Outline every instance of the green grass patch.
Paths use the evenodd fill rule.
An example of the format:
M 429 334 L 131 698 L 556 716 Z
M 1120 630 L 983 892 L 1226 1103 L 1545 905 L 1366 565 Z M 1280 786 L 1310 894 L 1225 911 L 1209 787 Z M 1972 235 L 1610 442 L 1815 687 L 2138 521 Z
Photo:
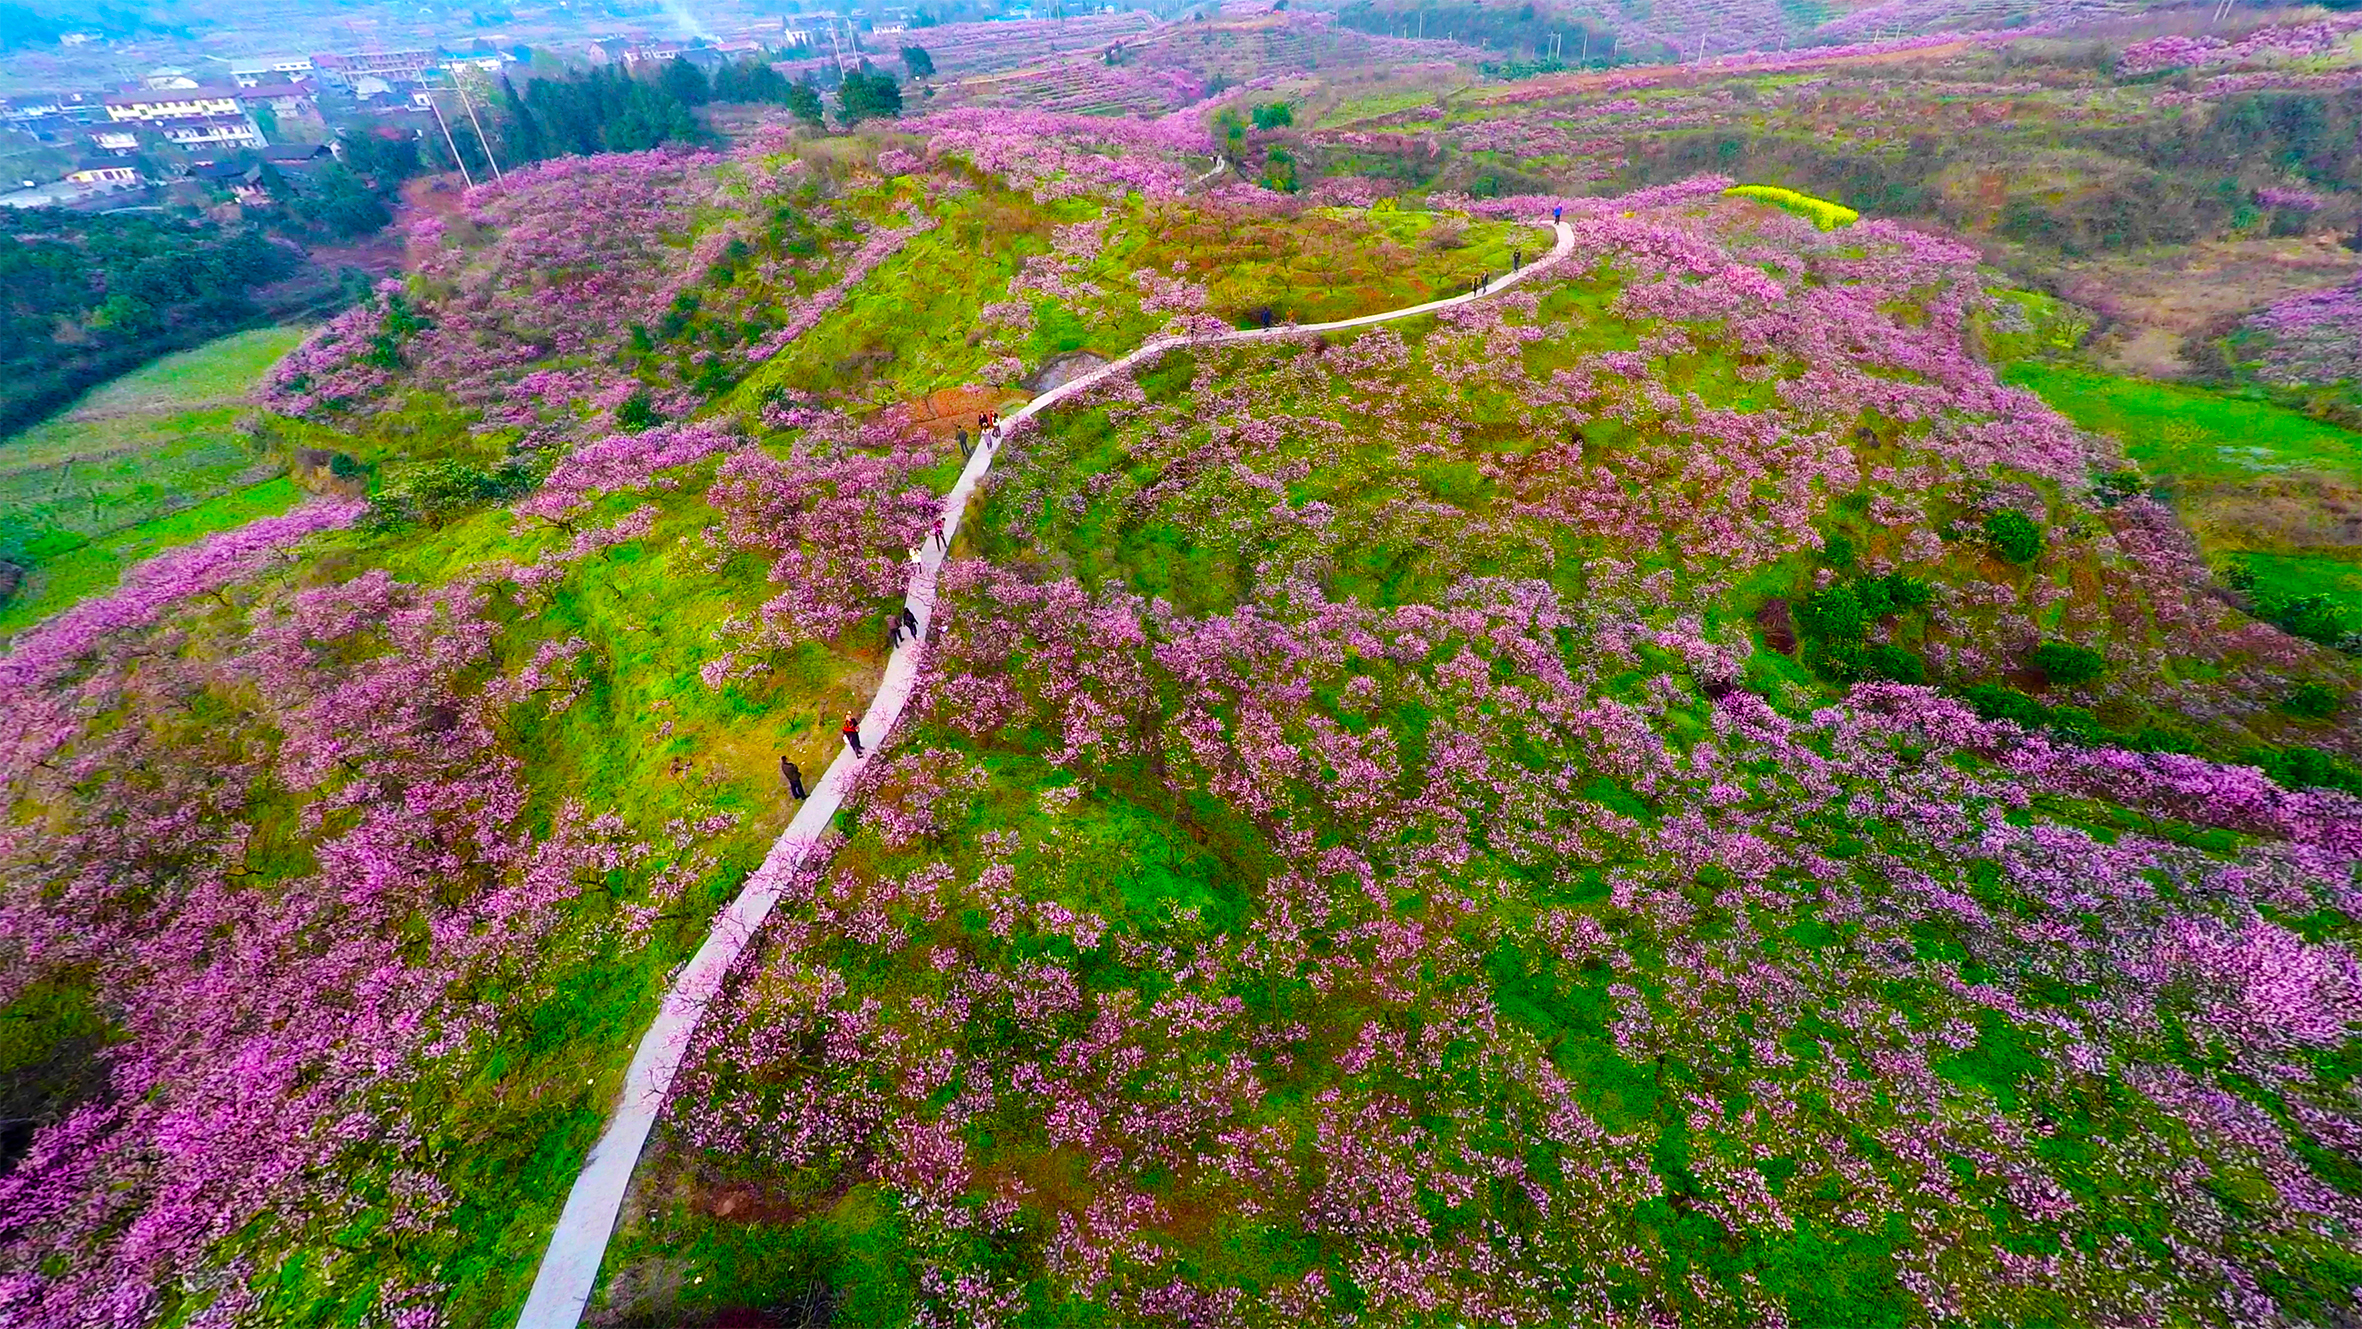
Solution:
M 37 563 L 23 587 L 0 608 L 0 638 L 6 638 L 83 599 L 113 589 L 125 569 L 156 554 L 294 507 L 306 495 L 290 479 L 280 476 L 198 502 L 195 506 L 86 542 Z
M 242 400 L 259 382 L 268 369 L 303 340 L 311 329 L 298 326 L 271 326 L 228 335 L 194 348 L 158 359 L 90 391 L 59 418 L 71 420 L 93 420 L 130 413 L 156 413 Z
M 2362 622 L 2362 550 L 2284 554 L 2249 552 L 2240 557 L 2253 574 L 2255 590 L 2276 601 L 2293 601 L 2320 594 L 2345 607 L 2349 614 Z
M 162 549 L 290 507 L 298 497 L 291 484 L 269 482 L 279 466 L 271 451 L 240 434 L 243 400 L 273 364 L 306 335 L 301 328 L 272 327 L 235 334 L 156 361 L 91 391 L 66 411 L 0 441 L 0 557 L 29 570 L 29 583 L 0 608 L 0 634 L 11 632 L 114 584 L 123 566 Z
M 2238 483 L 2277 473 L 2311 471 L 2362 484 L 2362 434 L 2329 425 L 2282 406 L 2232 397 L 2203 388 L 2114 375 L 2063 364 L 2024 360 L 2006 367 L 2004 381 L 2033 391 L 2079 426 L 2122 438 L 2129 456 L 2160 479 L 2190 483 Z
M 1434 104 L 1440 94 L 1432 88 L 1413 88 L 1344 99 L 1321 115 L 1316 128 L 1331 128 L 1356 122 L 1396 115 L 1402 112 Z

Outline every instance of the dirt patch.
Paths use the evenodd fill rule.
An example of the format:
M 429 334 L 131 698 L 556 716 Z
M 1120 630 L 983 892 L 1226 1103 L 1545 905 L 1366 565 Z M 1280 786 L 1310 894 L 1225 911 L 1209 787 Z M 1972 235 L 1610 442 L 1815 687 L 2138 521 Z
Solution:
M 1031 393 L 987 385 L 971 385 L 940 390 L 902 403 L 901 407 L 916 426 L 938 438 L 950 438 L 958 429 L 965 429 L 973 439 L 978 431 L 977 417 L 991 411 L 1008 411 L 1030 399 Z
M 2293 294 L 2339 285 L 2355 276 L 2358 259 L 2330 235 L 2259 240 L 2209 241 L 2150 254 L 2064 263 L 2058 273 L 2061 293 L 2071 301 L 2102 315 L 2110 323 L 2092 347 L 2111 371 L 2160 378 L 2182 377 L 2193 370 L 2182 352 L 2186 338 L 2217 329 Z
M 368 497 L 369 473 L 355 459 L 341 452 L 300 446 L 293 449 L 290 474 L 298 485 L 310 492 L 357 500 Z
M 2205 547 L 2291 552 L 2362 548 L 2362 491 L 2317 474 L 2295 474 L 2262 477 L 2237 485 L 2189 486 L 2176 496 L 2176 505 Z
M 1774 597 L 1766 602 L 1755 616 L 1755 622 L 1763 634 L 1766 646 L 1785 655 L 1793 655 L 1798 645 L 1798 639 L 1793 624 L 1789 602 L 1783 597 Z

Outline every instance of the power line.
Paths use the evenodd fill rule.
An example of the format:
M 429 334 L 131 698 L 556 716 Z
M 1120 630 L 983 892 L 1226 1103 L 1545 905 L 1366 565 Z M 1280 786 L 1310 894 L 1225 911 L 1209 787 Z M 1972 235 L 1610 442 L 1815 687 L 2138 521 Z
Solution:
M 440 109 L 439 100 L 434 96 L 434 91 L 431 87 L 426 90 L 428 104 L 444 134 L 453 157 L 468 187 L 472 189 L 474 182 L 457 147 L 446 120 Z
M 465 92 L 463 82 L 455 70 L 452 74 L 453 86 L 466 110 L 478 136 L 479 142 L 491 166 L 496 182 L 504 177 L 488 138 L 472 103 Z

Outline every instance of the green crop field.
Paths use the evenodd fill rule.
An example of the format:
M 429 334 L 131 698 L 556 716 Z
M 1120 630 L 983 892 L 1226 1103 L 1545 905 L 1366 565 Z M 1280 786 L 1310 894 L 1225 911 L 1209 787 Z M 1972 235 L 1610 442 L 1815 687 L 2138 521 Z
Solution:
M 2315 472 L 2362 485 L 2362 434 L 2325 424 L 2285 407 L 2227 396 L 2199 387 L 2126 377 L 2062 364 L 2026 361 L 2008 366 L 2004 381 L 2031 389 L 2081 427 L 2113 434 L 2122 439 L 2131 458 L 2159 477 L 2192 484 L 2235 483 L 2260 476 L 2297 471 Z
M 57 416 L 0 441 L 0 556 L 29 569 L 26 585 L 0 606 L 0 635 L 10 634 L 88 595 L 109 588 L 125 563 L 288 508 L 301 496 L 295 486 L 279 478 L 280 464 L 239 436 L 243 399 L 268 369 L 306 334 L 300 328 L 274 327 L 235 334 L 159 360 L 95 390 Z

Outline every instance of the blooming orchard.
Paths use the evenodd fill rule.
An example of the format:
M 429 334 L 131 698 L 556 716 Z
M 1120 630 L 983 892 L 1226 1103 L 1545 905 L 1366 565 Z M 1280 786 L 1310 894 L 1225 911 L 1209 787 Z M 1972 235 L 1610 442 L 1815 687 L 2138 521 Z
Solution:
M 1167 350 L 1011 432 L 945 569 L 913 706 L 695 1034 L 610 1271 L 613 1315 L 639 1286 L 677 1286 L 684 1313 L 743 1311 L 822 1281 L 847 1323 L 1410 1324 L 2340 1323 L 2362 1278 L 2354 1062 L 2362 802 L 2336 788 L 2362 740 L 2272 708 L 2291 685 L 2350 697 L 2351 661 L 2240 614 L 2111 448 L 1998 379 L 1973 347 L 2000 320 L 1971 247 L 1875 217 L 1828 232 L 1701 176 L 1609 198 L 1417 193 L 1418 170 L 1454 149 L 1627 170 L 1610 132 L 1723 124 L 1745 107 L 1665 69 L 1602 74 L 1581 108 L 1552 77 L 1485 91 L 1487 116 L 1310 131 L 1320 152 L 1398 154 L 1400 177 L 1330 174 L 1303 199 L 1212 177 L 1209 124 L 960 107 L 849 154 L 784 144 L 548 162 L 481 188 L 410 236 L 416 271 L 321 330 L 268 383 L 279 426 L 383 467 L 375 501 L 313 504 L 154 559 L 1 655 L 0 1002 L 38 1014 L 36 1127 L 0 1173 L 0 1324 L 491 1323 L 505 1319 L 667 977 L 793 810 L 779 763 L 828 761 L 836 715 L 861 706 L 965 428 L 1030 363 L 1289 310 L 1405 307 L 1534 255 L 1553 210 L 1575 237 L 1564 263 L 1488 301 L 1348 334 Z M 2340 375 L 2338 294 L 2276 307 L 2254 329 L 2291 379 Z M 1915 39 L 1752 60 L 1765 73 L 1934 48 Z
M 907 1273 L 860 1261 L 837 1274 L 854 1313 L 908 1304 L 919 1323 L 987 1324 L 1092 1305 L 1136 1323 L 2118 1322 L 2310 1322 L 2344 1305 L 2360 1217 L 2336 1158 L 2359 1140 L 2343 1062 L 2362 1009 L 2352 935 L 2362 802 L 2193 757 L 2060 742 L 1918 686 L 1865 682 L 1840 705 L 1812 706 L 1726 616 L 1739 585 L 1849 537 L 1855 562 L 1934 581 L 1934 602 L 1909 641 L 1954 678 L 1994 668 L 2046 593 L 1951 535 L 1944 517 L 2037 485 L 2090 533 L 2045 555 L 2111 587 L 2106 612 L 2067 621 L 2126 656 L 2206 648 L 2177 637 L 2200 597 L 2175 546 L 2141 538 L 2140 514 L 2086 508 L 2091 444 L 1964 352 L 1974 255 L 1876 222 L 1837 236 L 1710 198 L 1708 181 L 1612 212 L 1585 205 L 1566 275 L 1414 332 L 1157 362 L 1009 445 L 978 560 L 956 565 L 920 724 L 870 775 L 859 830 L 791 895 L 694 1047 L 669 1128 L 715 1174 L 798 1209 L 865 1187 L 888 1198 Z

